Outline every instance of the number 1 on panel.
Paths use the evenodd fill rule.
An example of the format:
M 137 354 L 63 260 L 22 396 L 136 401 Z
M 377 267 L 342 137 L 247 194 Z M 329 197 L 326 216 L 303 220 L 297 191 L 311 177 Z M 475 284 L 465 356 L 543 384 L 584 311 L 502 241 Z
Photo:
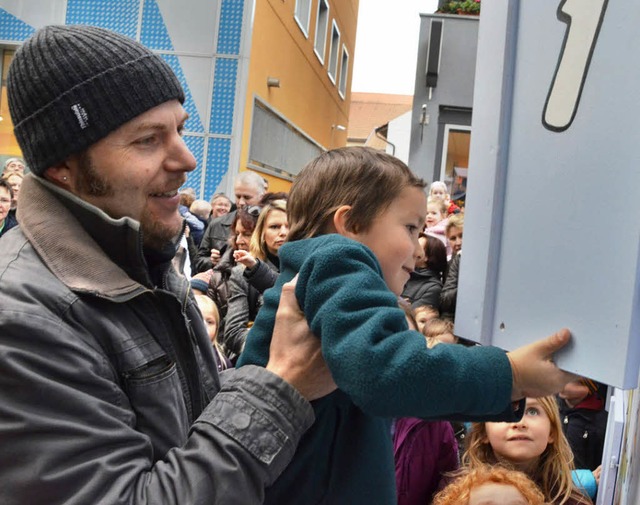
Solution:
M 558 18 L 568 25 L 560 58 L 543 113 L 543 123 L 546 128 L 555 131 L 564 131 L 570 126 L 575 116 L 591 59 L 607 5 L 608 0 L 562 0 L 558 10 Z

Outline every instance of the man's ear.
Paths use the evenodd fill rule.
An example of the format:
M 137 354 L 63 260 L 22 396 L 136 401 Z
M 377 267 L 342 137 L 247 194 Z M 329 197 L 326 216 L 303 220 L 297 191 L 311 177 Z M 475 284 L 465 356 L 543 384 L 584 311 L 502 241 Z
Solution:
M 49 167 L 44 171 L 43 175 L 46 180 L 66 190 L 70 190 L 72 183 L 72 178 L 69 160 L 68 159 L 60 163 Z
M 345 236 L 349 238 L 355 239 L 356 234 L 352 227 L 347 225 L 348 218 L 352 207 L 349 205 L 341 205 L 335 212 L 332 220 L 335 231 L 339 234 Z

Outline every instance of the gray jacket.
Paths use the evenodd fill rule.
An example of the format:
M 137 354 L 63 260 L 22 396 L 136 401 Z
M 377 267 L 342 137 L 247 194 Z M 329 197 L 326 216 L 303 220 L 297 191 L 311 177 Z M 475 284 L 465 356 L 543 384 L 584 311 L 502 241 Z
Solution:
M 231 226 L 235 218 L 237 211 L 232 211 L 220 217 L 211 220 L 204 232 L 202 239 L 198 248 L 198 254 L 193 267 L 194 272 L 202 272 L 214 267 L 210 259 L 211 253 L 211 249 L 216 249 L 222 252 L 226 249 L 231 231 Z
M 265 486 L 273 482 L 290 460 L 302 434 L 313 421 L 312 407 L 291 387 L 261 367 L 244 367 L 217 375 L 210 344 L 185 279 L 166 268 L 160 288 L 152 286 L 142 254 L 138 223 L 127 218 L 112 220 L 101 211 L 30 175 L 24 179 L 19 214 L 20 226 L 3 236 L 0 256 L 0 504 L 26 504 L 249 504 L 262 502 Z

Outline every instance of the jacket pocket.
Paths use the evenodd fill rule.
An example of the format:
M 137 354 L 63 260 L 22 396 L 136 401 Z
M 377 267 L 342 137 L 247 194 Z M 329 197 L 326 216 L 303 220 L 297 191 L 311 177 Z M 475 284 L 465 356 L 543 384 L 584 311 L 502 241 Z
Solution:
M 122 373 L 124 386 L 132 408 L 136 416 L 136 430 L 146 434 L 149 438 L 154 451 L 153 457 L 154 461 L 162 458 L 170 448 L 183 445 L 186 441 L 189 427 L 187 411 L 176 365 L 168 356 L 164 355 Z
M 162 380 L 176 372 L 176 366 L 174 362 L 170 360 L 168 356 L 164 355 L 129 371 L 122 372 L 128 387 L 138 387 L 143 386 L 148 383 L 152 383 L 156 381 Z

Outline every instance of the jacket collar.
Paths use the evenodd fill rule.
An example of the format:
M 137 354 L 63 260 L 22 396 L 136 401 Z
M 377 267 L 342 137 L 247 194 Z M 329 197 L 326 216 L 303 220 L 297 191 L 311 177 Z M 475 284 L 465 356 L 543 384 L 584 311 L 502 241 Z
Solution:
M 132 298 L 151 286 L 142 249 L 142 238 L 138 222 L 130 218 L 112 219 L 106 213 L 43 179 L 29 174 L 24 179 L 18 211 L 18 218 L 22 231 L 47 266 L 61 282 L 74 291 L 90 293 L 119 301 Z

